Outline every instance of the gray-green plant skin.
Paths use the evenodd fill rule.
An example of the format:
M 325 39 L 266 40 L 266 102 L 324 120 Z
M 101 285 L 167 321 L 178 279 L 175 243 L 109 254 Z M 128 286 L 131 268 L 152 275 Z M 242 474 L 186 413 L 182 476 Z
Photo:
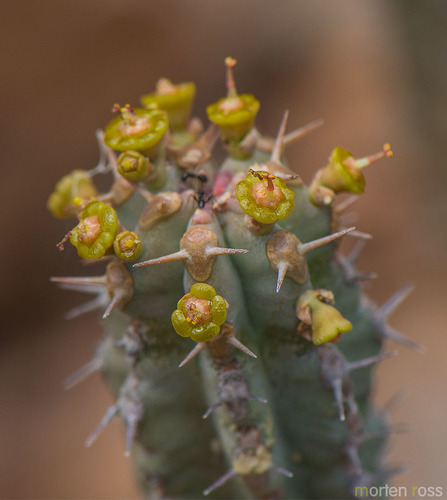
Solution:
M 381 484 L 392 471 L 384 467 L 381 457 L 388 432 L 384 416 L 370 404 L 372 365 L 390 354 L 381 354 L 385 337 L 418 348 L 420 347 L 386 325 L 387 316 L 408 290 L 401 291 L 380 309 L 371 304 L 361 292 L 360 280 L 370 277 L 355 270 L 358 247 L 348 258 L 339 254 L 336 238 L 320 247 L 300 252 L 300 245 L 334 234 L 341 229 L 342 216 L 332 198 L 321 204 L 295 174 L 293 165 L 287 168 L 281 152 L 291 137 L 304 135 L 311 126 L 285 137 L 286 118 L 274 144 L 252 127 L 239 138 L 225 141 L 229 157 L 218 163 L 210 154 L 217 136 L 215 126 L 200 137 L 196 120 L 187 120 L 183 129 L 177 127 L 161 139 L 156 155 L 149 158 L 158 173 L 152 181 L 128 182 L 117 172 L 117 153 L 104 143 L 104 133 L 98 134 L 103 159 L 93 173 L 114 173 L 114 186 L 110 193 L 95 196 L 114 208 L 121 226 L 137 233 L 143 248 L 137 259 L 127 262 L 109 250 L 103 258 L 108 262 L 105 276 L 90 278 L 54 278 L 69 288 L 97 293 L 97 298 L 71 313 L 72 317 L 97 307 L 105 308 L 105 333 L 92 360 L 68 381 L 70 386 L 99 369 L 118 399 L 85 444 L 90 445 L 115 414 L 121 416 L 126 429 L 126 453 L 134 458 L 139 482 L 146 498 L 198 499 L 203 493 L 211 498 L 263 498 L 268 499 L 355 498 L 355 487 Z M 205 282 L 228 302 L 227 318 L 216 338 L 198 343 L 176 334 L 170 319 L 177 303 L 198 282 Z M 241 209 L 234 193 L 235 180 L 245 179 L 251 168 L 283 178 L 294 193 L 294 209 L 288 217 L 269 225 L 257 223 Z M 352 323 L 353 329 L 335 343 L 313 344 L 316 325 L 301 317 L 297 305 L 305 291 L 332 291 L 338 313 Z M 298 238 L 294 251 L 303 264 L 298 278 L 287 271 L 281 285 L 269 246 L 272 236 L 286 232 Z M 193 242 L 186 253 L 163 262 L 151 261 L 178 252 L 183 237 L 197 229 L 216 236 L 215 248 L 246 249 L 246 253 L 221 252 L 217 257 L 204 254 Z M 193 147 L 206 154 L 193 156 L 185 168 L 185 155 Z M 73 189 L 72 196 L 82 196 L 81 190 Z M 127 193 L 120 198 L 116 193 L 118 188 Z

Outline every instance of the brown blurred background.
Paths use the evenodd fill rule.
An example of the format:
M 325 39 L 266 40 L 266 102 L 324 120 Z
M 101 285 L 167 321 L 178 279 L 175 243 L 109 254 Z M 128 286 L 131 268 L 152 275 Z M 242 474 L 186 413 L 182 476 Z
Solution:
M 198 87 L 196 114 L 205 119 L 204 107 L 225 93 L 223 57 L 230 55 L 237 59 L 236 78 L 240 92 L 253 92 L 262 103 L 257 126 L 266 134 L 274 135 L 284 110 L 290 109 L 289 130 L 318 118 L 325 118 L 325 126 L 288 149 L 288 160 L 307 182 L 337 144 L 347 148 L 359 156 L 379 150 L 384 142 L 390 142 L 396 155 L 392 161 L 382 161 L 367 171 L 367 192 L 355 205 L 360 230 L 374 234 L 360 260 L 361 270 L 378 272 L 379 279 L 367 286 L 368 295 L 380 303 L 410 279 L 417 288 L 391 318 L 391 324 L 428 348 L 423 356 L 399 346 L 400 357 L 384 363 L 377 373 L 377 400 L 380 405 L 403 387 L 409 395 L 392 417 L 396 423 L 410 422 L 413 432 L 392 438 L 389 463 L 407 462 L 411 470 L 395 478 L 396 486 L 443 486 L 447 497 L 445 474 L 447 398 L 443 382 L 446 378 L 445 284 L 447 276 L 445 219 L 447 214 L 445 149 L 447 61 L 447 4 L 441 0 L 412 1 L 298 0 L 214 0 L 164 1 L 145 0 L 26 0 L 2 4 L 0 39 L 2 101 L 1 238 L 0 253 L 2 265 L 0 379 L 0 498 L 81 499 L 139 498 L 132 480 L 130 461 L 123 457 L 124 446 L 120 421 L 115 421 L 89 450 L 82 444 L 113 400 L 97 375 L 67 393 L 62 390 L 61 381 L 89 358 L 101 331 L 94 314 L 66 323 L 62 314 L 85 298 L 50 285 L 49 275 L 86 274 L 70 247 L 61 255 L 55 246 L 71 225 L 52 219 L 45 209 L 46 198 L 59 178 L 75 168 L 94 168 L 98 155 L 94 132 L 110 119 L 113 102 L 137 104 L 139 96 L 152 90 L 160 75 L 176 81 L 194 80 Z

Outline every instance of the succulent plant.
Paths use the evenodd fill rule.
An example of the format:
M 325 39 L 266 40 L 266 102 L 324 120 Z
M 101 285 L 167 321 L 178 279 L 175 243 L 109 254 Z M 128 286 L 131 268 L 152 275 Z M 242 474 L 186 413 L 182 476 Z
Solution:
M 206 108 L 211 124 L 206 132 L 198 119 L 189 117 L 196 87 L 191 83 L 175 85 L 166 79 L 160 80 L 155 91 L 142 97 L 143 108 L 113 106 L 118 115 L 97 134 L 103 162 L 93 170 L 78 170 L 60 180 L 47 205 L 54 216 L 79 218 L 63 241 L 71 241 L 82 259 L 96 259 L 106 263 L 104 276 L 52 278 L 65 287 L 97 296 L 69 313 L 72 318 L 96 308 L 103 311 L 104 334 L 91 361 L 68 379 L 70 387 L 99 369 L 117 398 L 85 444 L 91 445 L 115 415 L 122 419 L 126 432 L 125 454 L 133 456 L 142 490 L 147 498 L 199 498 L 202 493 L 213 498 L 355 498 L 356 488 L 382 484 L 394 471 L 382 463 L 382 453 L 389 430 L 386 415 L 370 403 L 372 365 L 394 354 L 383 350 L 388 338 L 419 350 L 420 346 L 388 325 L 387 317 L 410 289 L 405 287 L 379 308 L 363 295 L 360 282 L 373 276 L 359 272 L 354 265 L 366 234 L 344 225 L 343 213 L 351 203 L 351 197 L 336 203 L 338 193 L 363 193 L 366 182 L 360 169 L 380 158 L 393 156 L 389 144 L 380 153 L 359 160 L 341 146 L 334 149 L 327 165 L 319 170 L 308 188 L 282 155 L 286 146 L 320 125 L 320 120 L 287 134 L 287 112 L 274 139 L 264 136 L 253 126 L 260 104 L 253 95 L 237 93 L 233 72 L 236 60 L 226 58 L 228 95 Z M 92 182 L 95 175 L 110 174 L 112 182 L 109 192 L 100 194 Z M 338 247 L 342 236 L 361 239 L 350 255 L 344 257 Z M 220 134 L 227 157 L 220 163 L 212 153 Z

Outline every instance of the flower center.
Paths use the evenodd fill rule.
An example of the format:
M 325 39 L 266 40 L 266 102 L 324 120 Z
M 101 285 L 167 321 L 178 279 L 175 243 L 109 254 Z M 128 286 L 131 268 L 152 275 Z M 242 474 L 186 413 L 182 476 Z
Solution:
M 173 84 L 172 83 L 171 81 L 165 78 L 161 78 L 157 83 L 156 86 L 156 91 L 157 95 L 166 95 L 173 94 L 177 92 L 177 86 Z
M 98 216 L 94 215 L 93 216 L 87 217 L 80 222 L 77 227 L 78 238 L 80 242 L 89 245 L 93 243 L 98 237 L 101 234 L 102 230 Z
M 135 247 L 135 243 L 134 239 L 130 236 L 129 236 L 125 238 L 123 238 L 120 242 L 120 247 L 123 252 L 127 252 L 131 251 Z
M 201 322 L 201 324 L 209 322 L 212 318 L 211 311 L 211 306 L 210 301 L 193 297 L 191 297 L 185 301 L 184 307 L 184 311 L 187 321 L 191 322 L 194 326 Z
M 119 125 L 119 129 L 122 134 L 126 136 L 136 135 L 141 134 L 150 130 L 151 125 L 148 119 L 143 117 L 139 117 L 133 114 L 129 119 L 125 118 L 123 122 Z
M 243 102 L 238 96 L 234 97 L 228 97 L 223 100 L 219 105 L 219 109 L 225 114 L 228 114 L 232 112 L 237 111 L 244 107 L 244 103 Z
M 122 169 L 125 173 L 129 173 L 134 172 L 138 170 L 138 159 L 129 155 L 127 155 L 121 160 L 120 164 L 122 168 Z
M 122 135 L 127 136 L 136 135 L 141 134 L 150 130 L 152 126 L 147 117 L 140 117 L 136 115 L 132 107 L 128 104 L 122 107 L 118 104 L 114 104 L 112 111 L 116 113 L 120 113 L 123 121 L 118 127 L 118 128 Z
M 272 209 L 276 209 L 284 199 L 285 197 L 283 193 L 279 187 L 273 184 L 274 187 L 272 191 L 266 182 L 262 181 L 260 182 L 255 182 L 252 186 L 252 197 L 256 205 Z

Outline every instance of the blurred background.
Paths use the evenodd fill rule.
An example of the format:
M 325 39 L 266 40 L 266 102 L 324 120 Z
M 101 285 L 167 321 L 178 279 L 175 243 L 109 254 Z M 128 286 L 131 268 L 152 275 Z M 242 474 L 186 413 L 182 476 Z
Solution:
M 322 117 L 326 125 L 287 150 L 290 165 L 309 183 L 314 171 L 324 165 L 332 148 L 339 144 L 360 156 L 378 151 L 386 141 L 391 143 L 396 158 L 378 163 L 366 171 L 367 191 L 355 204 L 358 229 L 373 234 L 359 261 L 360 270 L 378 272 L 378 280 L 367 284 L 367 295 L 380 304 L 409 280 L 417 287 L 391 318 L 391 325 L 426 346 L 427 352 L 421 355 L 399 346 L 399 355 L 376 370 L 376 397 L 379 407 L 404 387 L 408 395 L 393 415 L 394 423 L 410 423 L 413 432 L 392 437 L 388 463 L 408 463 L 409 470 L 393 479 L 396 486 L 443 486 L 447 496 L 445 473 L 447 438 L 445 423 L 447 415 L 445 310 L 447 269 L 445 223 L 447 212 L 445 151 L 447 62 L 447 3 L 441 0 L 414 1 L 296 0 L 214 0 L 164 1 L 146 0 L 27 0 L 3 4 L 0 23 L 2 100 L 1 140 L 3 161 L 1 183 L 1 293 L 0 406 L 0 498 L 81 499 L 139 498 L 133 483 L 130 460 L 123 457 L 124 445 L 121 425 L 117 418 L 89 450 L 82 445 L 113 400 L 97 375 L 68 392 L 62 390 L 62 380 L 89 359 L 101 332 L 95 314 L 67 322 L 63 313 L 86 298 L 50 285 L 48 277 L 95 272 L 81 268 L 72 247 L 61 253 L 54 247 L 72 225 L 54 220 L 45 209 L 46 199 L 59 179 L 74 168 L 92 169 L 99 159 L 94 131 L 109 122 L 114 102 L 137 104 L 141 94 L 152 91 L 159 76 L 169 77 L 175 82 L 194 80 L 199 88 L 194 112 L 205 120 L 204 107 L 225 94 L 224 59 L 228 54 L 237 59 L 236 80 L 240 92 L 253 92 L 262 103 L 257 125 L 263 133 L 274 136 L 285 108 L 290 110 L 288 131 Z

